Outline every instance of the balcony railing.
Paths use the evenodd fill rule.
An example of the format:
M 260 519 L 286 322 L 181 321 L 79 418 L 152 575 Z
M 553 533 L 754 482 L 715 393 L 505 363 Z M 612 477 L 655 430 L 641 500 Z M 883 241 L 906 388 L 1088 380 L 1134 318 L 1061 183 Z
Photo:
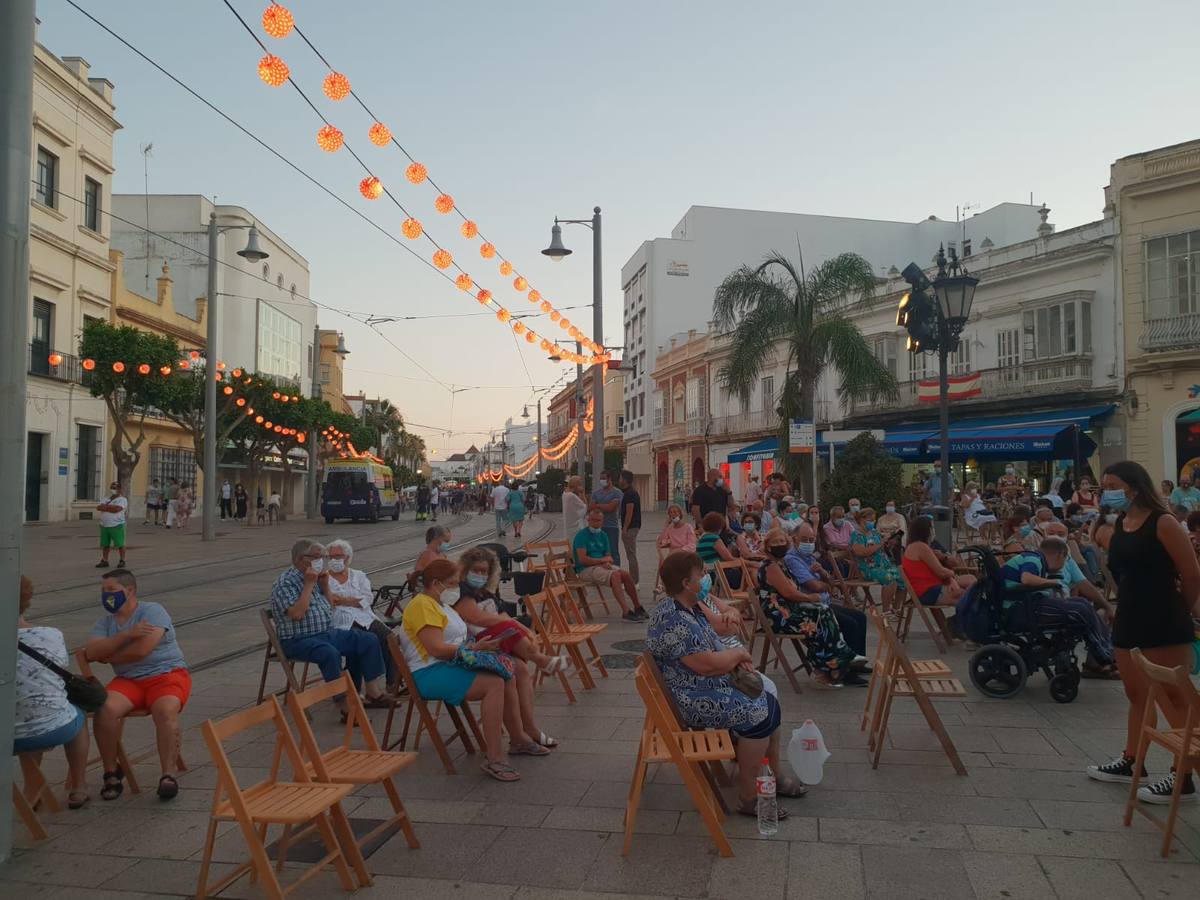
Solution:
M 687 433 L 688 437 L 702 437 L 705 433 L 710 421 L 707 416 L 694 416 L 686 419 Z
M 777 431 L 779 421 L 776 412 L 772 410 L 757 410 L 748 412 L 718 417 L 714 417 L 709 432 L 710 437 L 732 437 L 740 435 Z
M 1200 345 L 1200 313 L 1187 313 L 1169 317 L 1146 319 L 1143 333 L 1139 340 L 1139 346 L 1144 350 L 1156 352 L 1184 349 L 1193 349 Z
M 88 385 L 91 379 L 90 373 L 84 370 L 79 357 L 54 350 L 47 344 L 32 341 L 28 346 L 27 373 L 66 382 Z M 56 362 L 51 364 L 52 356 Z

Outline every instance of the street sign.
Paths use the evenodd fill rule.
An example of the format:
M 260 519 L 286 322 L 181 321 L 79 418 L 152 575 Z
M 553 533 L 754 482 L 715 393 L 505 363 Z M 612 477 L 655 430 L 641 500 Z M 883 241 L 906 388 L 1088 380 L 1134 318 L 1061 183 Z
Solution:
M 815 428 L 812 419 L 790 419 L 789 424 L 789 453 L 813 453 L 815 444 Z

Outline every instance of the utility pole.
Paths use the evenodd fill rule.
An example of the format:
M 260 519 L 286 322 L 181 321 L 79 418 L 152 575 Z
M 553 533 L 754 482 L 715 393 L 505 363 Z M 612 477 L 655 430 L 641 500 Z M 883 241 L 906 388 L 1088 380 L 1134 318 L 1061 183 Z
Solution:
M 604 466 L 604 388 L 607 365 L 603 362 L 593 364 L 593 421 L 592 444 L 593 470 L 593 487 L 598 486 L 599 474 Z M 592 221 L 593 242 L 593 339 L 603 352 L 604 342 L 603 323 L 602 270 L 601 208 L 596 205 Z
M 8 498 L 0 507 L 0 582 L 7 588 L 0 595 L 0 748 L 0 795 L 7 799 L 11 795 L 12 755 L 7 751 L 13 740 L 17 645 L 18 587 L 21 570 L 21 546 L 23 519 L 22 489 L 25 479 L 26 348 L 29 312 L 29 250 L 32 150 L 32 120 L 33 50 L 35 42 L 35 0 L 11 0 L 0 5 L 0 149 L 8 176 L 0 196 L 0 332 L 0 422 L 0 483 Z M 7 812 L 0 814 L 0 863 L 10 858 L 12 842 L 12 805 L 6 802 Z
M 314 430 L 309 431 L 307 451 L 309 457 L 306 478 L 305 503 L 305 517 L 310 520 L 316 518 L 319 509 L 317 471 L 317 459 L 318 433 Z M 312 398 L 320 398 L 322 394 L 319 376 L 320 344 L 320 326 L 318 322 L 314 326 L 314 335 L 312 354 Z M 363 409 L 365 421 L 365 390 Z
M 537 474 L 540 475 L 544 470 L 543 447 L 542 412 L 542 402 L 540 398 L 537 401 L 537 454 L 538 458 L 537 465 Z
M 203 486 L 201 493 L 202 517 L 202 541 L 215 541 L 215 516 L 211 505 L 215 502 L 217 490 L 217 387 L 218 319 L 217 266 L 219 230 L 217 224 L 217 214 L 215 209 L 210 213 L 207 232 L 208 257 L 207 262 L 207 293 L 204 389 L 205 418 L 204 435 Z

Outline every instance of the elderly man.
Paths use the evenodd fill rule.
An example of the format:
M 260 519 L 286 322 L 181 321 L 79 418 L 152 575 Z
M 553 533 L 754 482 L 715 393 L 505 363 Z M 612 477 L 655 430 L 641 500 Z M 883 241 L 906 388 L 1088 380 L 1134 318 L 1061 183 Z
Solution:
M 279 575 L 271 590 L 270 602 L 282 650 L 289 660 L 316 662 L 326 682 L 340 678 L 343 658 L 356 686 L 364 685 L 369 706 L 386 706 L 388 701 L 384 692 L 385 665 L 379 642 L 370 631 L 334 627 L 324 546 L 308 539 L 301 539 L 293 545 L 291 553 L 292 565 Z M 335 701 L 345 716 L 344 697 Z
M 801 589 L 811 593 L 819 593 L 825 600 L 831 589 L 832 576 L 822 567 L 816 556 L 816 538 L 814 529 L 808 521 L 802 521 L 793 534 L 794 540 L 784 559 L 784 568 Z M 867 623 L 865 613 L 847 607 L 831 604 L 831 610 L 837 620 L 847 644 L 865 661 Z
M 649 616 L 640 603 L 636 585 L 629 573 L 617 567 L 612 556 L 609 539 L 603 527 L 604 513 L 594 505 L 587 513 L 586 526 L 575 535 L 572 544 L 572 552 L 577 579 L 585 583 L 609 587 L 623 612 L 622 617 L 625 621 L 638 622 L 646 620 Z M 631 608 L 626 602 L 626 593 L 631 601 Z

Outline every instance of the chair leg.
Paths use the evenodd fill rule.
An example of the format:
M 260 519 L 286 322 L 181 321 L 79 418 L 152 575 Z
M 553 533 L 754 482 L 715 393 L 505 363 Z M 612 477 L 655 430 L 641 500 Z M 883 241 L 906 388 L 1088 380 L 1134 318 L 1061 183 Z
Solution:
M 1173 788 L 1172 797 L 1167 819 L 1164 828 L 1164 835 L 1161 850 L 1161 855 L 1164 859 L 1168 857 L 1179 810 L 1182 787 L 1192 768 L 1186 763 L 1186 756 L 1176 757 L 1176 776 Z
M 13 782 L 12 789 L 12 798 L 14 808 L 25 826 L 29 831 L 34 840 L 45 840 L 50 836 L 38 818 L 32 806 L 19 787 Z
M 210 818 L 203 849 L 201 866 L 198 878 L 196 896 L 197 900 L 203 900 L 207 897 L 208 885 L 208 876 L 216 833 L 217 820 Z
M 267 649 L 265 654 L 256 703 L 255 705 L 263 703 L 269 667 L 273 659 L 270 648 L 270 644 L 268 642 Z
M 366 867 L 362 853 L 341 803 L 339 802 L 333 805 L 329 811 L 333 831 L 338 842 L 341 846 L 341 859 L 353 873 L 360 888 L 372 885 L 372 879 Z
M 934 641 L 940 654 L 946 654 L 946 642 L 938 627 L 931 620 L 930 611 L 921 604 L 915 607 L 922 620 L 925 627 Z
M 628 855 L 631 846 L 635 823 L 647 769 L 647 765 L 644 761 L 644 752 L 645 734 L 639 746 L 632 782 L 626 808 L 624 841 L 622 851 L 622 856 Z
M 595 645 L 593 640 L 589 638 L 587 645 L 595 663 L 596 667 L 602 678 L 608 678 L 608 673 L 603 661 L 602 657 Z
M 136 777 L 133 767 L 126 753 L 122 740 L 118 739 L 116 751 L 118 764 L 124 774 L 126 782 L 128 783 L 131 793 L 140 793 L 141 789 Z
M 474 738 L 476 745 L 482 753 L 486 747 L 486 743 L 478 721 L 468 702 L 464 702 L 461 707 L 461 712 L 467 723 Z M 469 749 L 468 752 L 475 752 Z
M 1143 731 L 1139 737 L 1139 741 L 1135 757 L 1133 776 L 1130 786 L 1123 821 L 1124 826 L 1129 827 L 1132 822 L 1133 813 L 1136 808 L 1137 800 L 1137 792 L 1140 785 L 1141 775 L 1149 745 L 1149 737 Z M 1146 718 L 1144 714 L 1143 719 L 1143 728 L 1144 730 Z
M 344 846 L 345 840 L 340 840 L 334 828 L 331 824 L 329 813 L 323 812 L 316 816 L 314 823 L 327 849 L 332 857 L 331 861 L 334 866 L 343 889 L 348 892 L 356 890 L 355 879 L 347 863 L 348 854 L 357 851 L 357 845 L 350 836 L 352 848 Z
M 723 831 L 720 815 L 710 792 L 706 789 L 707 785 L 702 784 L 690 766 L 683 764 L 681 773 L 684 783 L 688 790 L 694 805 L 704 822 L 722 857 L 734 857 L 733 849 Z
M 783 639 L 773 633 L 767 637 L 769 641 L 774 644 L 775 650 L 776 660 L 784 672 L 793 690 L 798 694 L 802 693 L 802 689 L 793 669 L 790 666 L 784 653 L 783 643 Z
M 412 849 L 420 849 L 420 843 L 413 828 L 411 820 L 401 799 L 393 778 L 389 777 L 383 783 L 384 790 L 396 815 L 395 819 L 404 835 L 408 846 Z
M 922 711 L 928 724 L 937 737 L 957 774 L 966 776 L 967 772 L 960 758 L 956 748 L 932 702 L 922 689 L 919 681 L 913 685 L 913 695 Z

